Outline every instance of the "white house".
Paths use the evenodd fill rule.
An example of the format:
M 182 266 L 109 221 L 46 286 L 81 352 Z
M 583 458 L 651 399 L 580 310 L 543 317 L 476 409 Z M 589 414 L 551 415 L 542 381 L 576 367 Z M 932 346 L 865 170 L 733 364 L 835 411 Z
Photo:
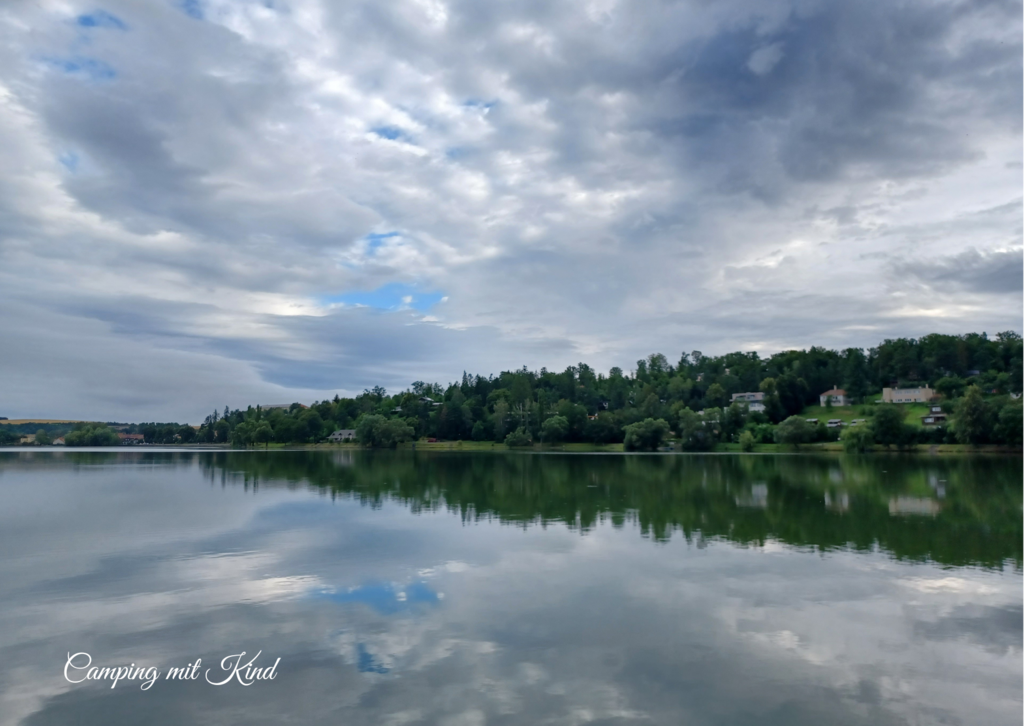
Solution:
M 819 398 L 821 406 L 826 406 L 830 399 L 833 406 L 846 406 L 852 404 L 846 393 L 843 389 L 834 388 L 821 394 Z
M 883 388 L 882 397 L 882 401 L 886 403 L 923 403 L 931 401 L 935 397 L 935 393 L 928 385 L 923 387 L 907 388 Z
M 345 441 L 355 441 L 355 429 L 345 429 L 343 430 L 337 430 L 328 436 L 328 441 L 335 443 L 339 443 Z
M 731 403 L 739 402 L 747 404 L 750 411 L 765 412 L 765 406 L 763 402 L 764 396 L 764 392 L 744 392 L 732 394 L 731 399 Z

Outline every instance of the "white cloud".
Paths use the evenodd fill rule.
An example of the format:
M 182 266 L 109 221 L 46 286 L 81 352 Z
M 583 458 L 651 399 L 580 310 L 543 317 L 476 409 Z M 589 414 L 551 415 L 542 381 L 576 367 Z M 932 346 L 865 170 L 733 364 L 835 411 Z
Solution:
M 20 350 L 4 355 L 0 374 L 20 382 L 5 415 L 88 415 L 103 418 L 195 418 L 211 405 L 209 389 L 237 390 L 239 406 L 287 387 L 299 399 L 421 379 L 450 380 L 468 368 L 485 374 L 514 366 L 621 365 L 653 350 L 726 352 L 754 339 L 766 345 L 871 345 L 884 336 L 1020 327 L 1020 290 L 986 286 L 988 262 L 1021 249 L 1020 160 L 1020 86 L 1020 16 L 1006 7 L 895 6 L 881 1 L 842 6 L 739 2 L 624 8 L 613 2 L 483 5 L 471 2 L 205 2 L 201 21 L 174 4 L 113 0 L 103 6 L 126 27 L 80 27 L 74 19 L 94 5 L 14 3 L 0 12 L 0 303 L 32 323 L 0 321 L 0 335 L 18 337 Z M 444 305 L 414 318 L 323 306 L 322 298 L 391 284 L 418 285 L 441 294 Z M 72 361 L 80 357 L 134 371 L 122 382 L 123 401 L 98 401 Z M 165 389 L 160 357 L 208 381 L 156 404 L 145 392 Z M 909 304 L 929 270 L 944 282 L 941 305 Z M 83 333 L 62 339 L 44 326 L 55 315 Z M 946 264 L 971 249 L 981 261 L 960 275 Z M 45 393 L 59 366 L 68 385 Z M 400 366 L 391 335 L 406 343 Z M 902 265 L 922 270 L 921 276 L 894 274 Z M 368 235 L 401 231 L 372 245 Z M 31 366 L 36 348 L 50 359 Z

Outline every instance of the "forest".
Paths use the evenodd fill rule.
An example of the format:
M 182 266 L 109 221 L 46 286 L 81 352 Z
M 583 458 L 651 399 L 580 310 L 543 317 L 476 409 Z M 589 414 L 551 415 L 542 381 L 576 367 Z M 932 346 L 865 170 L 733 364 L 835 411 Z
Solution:
M 142 424 L 134 427 L 149 443 L 200 442 L 255 446 L 273 443 L 318 443 L 336 430 L 355 429 L 359 442 L 380 447 L 423 438 L 453 441 L 494 441 L 515 445 L 574 442 L 625 443 L 627 449 L 652 449 L 674 434 L 683 449 L 709 450 L 719 443 L 799 443 L 838 437 L 837 430 L 801 425 L 800 413 L 826 390 L 842 387 L 869 419 L 882 410 L 871 441 L 851 437 L 853 447 L 925 443 L 1020 444 L 1023 340 L 1012 330 L 991 338 L 984 334 L 949 335 L 933 334 L 917 339 L 889 339 L 868 350 L 849 348 L 839 351 L 819 347 L 781 352 L 766 358 L 744 351 L 709 357 L 698 351 L 683 353 L 673 362 L 661 353 L 650 354 L 627 372 L 615 366 L 605 375 L 583 362 L 559 372 L 523 368 L 486 376 L 463 373 L 461 380 L 444 385 L 419 381 L 392 395 L 379 385 L 358 395 L 264 410 L 260 406 L 211 412 L 197 430 L 175 424 Z M 883 387 L 908 387 L 928 384 L 940 394 L 943 408 L 951 414 L 952 425 L 926 429 L 901 422 L 900 407 L 873 405 Z M 750 412 L 745 405 L 730 402 L 734 393 L 763 391 L 765 412 Z
M 841 431 L 805 421 L 801 413 L 834 386 L 846 390 L 868 425 L 843 431 L 844 445 L 851 450 L 930 443 L 1021 445 L 1022 338 L 1010 330 L 990 338 L 985 333 L 888 339 L 873 348 L 787 350 L 764 358 L 751 351 L 712 356 L 696 351 L 682 353 L 674 362 L 659 352 L 637 361 L 629 371 L 614 366 L 606 375 L 581 362 L 560 372 L 522 368 L 486 376 L 463 373 L 460 380 L 446 385 L 417 381 L 405 390 L 391 394 L 379 385 L 353 397 L 338 396 L 317 402 L 264 409 L 260 405 L 212 411 L 198 427 L 176 423 L 142 423 L 119 427 L 122 432 L 142 434 L 148 444 L 230 444 L 239 447 L 322 443 L 336 430 L 354 429 L 360 444 L 385 447 L 424 438 L 446 441 L 502 442 L 511 446 L 570 443 L 624 444 L 626 449 L 655 449 L 671 438 L 685 450 L 709 450 L 722 443 L 737 443 L 747 450 L 758 444 L 777 443 L 799 444 L 838 439 Z M 904 406 L 875 404 L 883 387 L 910 387 L 928 384 L 937 392 L 950 424 L 926 428 L 908 423 Z M 63 435 L 68 445 L 101 445 L 115 443 L 116 433 L 105 426 L 85 423 L 73 426 L 48 426 L 38 431 L 41 442 Z M 733 393 L 763 392 L 765 411 L 750 411 L 745 404 L 732 402 Z M 14 426 L 0 426 L 0 444 L 18 442 Z

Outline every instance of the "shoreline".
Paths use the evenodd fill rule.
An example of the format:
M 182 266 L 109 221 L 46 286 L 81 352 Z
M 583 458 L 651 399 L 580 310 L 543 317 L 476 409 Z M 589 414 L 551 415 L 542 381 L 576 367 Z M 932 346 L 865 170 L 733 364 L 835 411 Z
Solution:
M 430 451 L 479 453 L 571 453 L 579 454 L 740 455 L 789 455 L 844 454 L 852 456 L 889 455 L 922 455 L 927 456 L 960 455 L 1019 456 L 1024 455 L 1023 449 L 996 445 L 975 446 L 964 444 L 920 444 L 906 449 L 878 448 L 862 453 L 848 454 L 839 442 L 826 442 L 802 445 L 798 448 L 781 444 L 756 444 L 751 451 L 745 452 L 735 443 L 720 444 L 708 451 L 690 451 L 662 448 L 656 451 L 625 451 L 622 444 L 569 443 L 555 446 L 538 444 L 528 447 L 509 447 L 500 443 L 455 441 L 445 442 L 418 442 L 401 443 L 393 449 L 384 448 L 378 449 L 350 443 L 288 444 L 272 444 L 266 447 L 234 448 L 227 444 L 157 444 L 79 447 L 55 446 L 2 446 L 0 450 L 20 453 L 65 451 L 96 452 L 194 451 L 199 452 L 330 451 Z

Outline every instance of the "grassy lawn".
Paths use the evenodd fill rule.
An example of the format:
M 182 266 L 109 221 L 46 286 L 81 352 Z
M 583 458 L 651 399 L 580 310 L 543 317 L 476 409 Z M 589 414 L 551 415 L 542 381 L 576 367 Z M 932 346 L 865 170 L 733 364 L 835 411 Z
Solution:
M 876 404 L 861 404 L 852 406 L 834 406 L 830 409 L 826 407 L 818 405 L 806 407 L 800 415 L 805 418 L 816 418 L 823 422 L 833 419 L 839 419 L 846 423 L 854 419 L 863 419 L 869 417 L 865 412 L 876 407 Z M 915 427 L 922 427 L 921 417 L 929 413 L 929 404 L 894 404 L 901 407 L 906 413 L 905 421 Z

